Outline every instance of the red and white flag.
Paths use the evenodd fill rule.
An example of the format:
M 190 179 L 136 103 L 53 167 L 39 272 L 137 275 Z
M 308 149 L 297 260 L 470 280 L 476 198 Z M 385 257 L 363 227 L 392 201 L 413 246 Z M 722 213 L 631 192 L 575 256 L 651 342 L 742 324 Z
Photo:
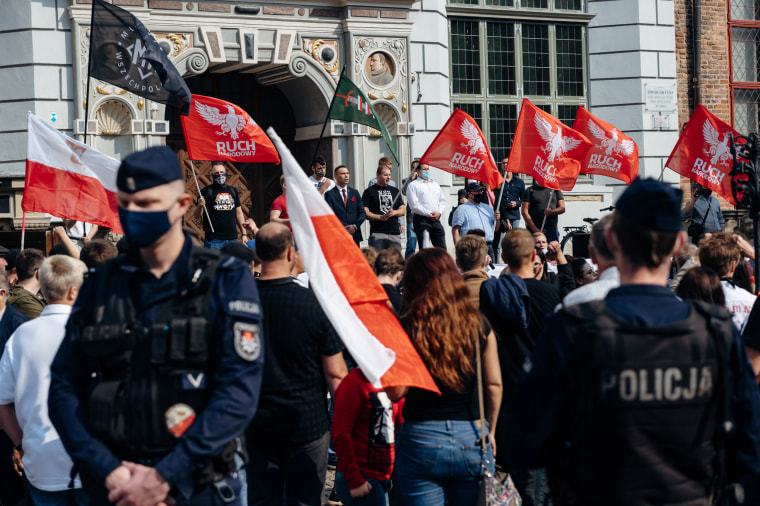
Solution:
M 587 153 L 580 172 L 586 174 L 602 175 L 621 180 L 628 184 L 637 177 L 639 164 L 638 155 L 638 147 L 635 142 L 612 125 L 594 116 L 585 107 L 580 106 L 577 112 L 573 128 L 587 137 L 593 144 Z
M 566 126 L 556 118 L 533 105 L 528 99 L 524 99 L 517 125 L 506 171 L 531 175 L 539 185 L 568 192 L 573 188 L 580 172 L 582 161 L 592 144 L 583 134 Z
M 733 205 L 737 205 L 731 190 L 731 178 L 729 174 L 732 167 L 733 161 L 730 149 L 731 135 L 738 137 L 739 135 L 731 126 L 725 123 L 707 110 L 703 105 L 699 104 L 683 131 L 665 166 L 681 175 L 715 191 Z
M 121 162 L 63 134 L 29 112 L 28 117 L 28 134 L 25 185 L 22 201 L 22 209 L 26 212 L 44 212 L 57 217 L 71 219 L 107 227 L 118 233 L 122 233 L 118 213 L 116 177 Z
M 309 277 L 310 284 L 324 311 L 353 358 L 371 383 L 384 386 L 412 386 L 439 392 L 434 381 L 398 320 L 388 305 L 388 297 L 363 255 L 331 209 L 309 180 L 288 149 L 273 129 L 269 128 L 267 132 L 282 156 L 283 170 L 287 184 L 287 207 L 291 225 Z
M 180 116 L 190 160 L 202 160 L 244 162 L 280 162 L 277 151 L 265 133 L 243 109 L 234 104 L 215 98 L 193 94 L 189 116 Z
M 466 178 L 486 183 L 492 188 L 499 186 L 503 181 L 503 176 L 499 173 L 496 162 L 491 154 L 481 130 L 473 118 L 463 111 L 457 108 L 419 160 L 421 164 L 426 164 Z

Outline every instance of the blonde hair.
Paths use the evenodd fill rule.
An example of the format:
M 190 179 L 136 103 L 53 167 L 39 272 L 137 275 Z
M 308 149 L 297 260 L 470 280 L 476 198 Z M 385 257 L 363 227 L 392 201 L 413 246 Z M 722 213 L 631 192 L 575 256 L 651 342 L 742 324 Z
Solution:
M 44 260 L 40 268 L 39 274 L 40 290 L 49 303 L 53 303 L 63 301 L 71 288 L 80 288 L 83 282 L 83 276 L 87 271 L 86 265 L 80 260 L 64 255 L 55 255 Z

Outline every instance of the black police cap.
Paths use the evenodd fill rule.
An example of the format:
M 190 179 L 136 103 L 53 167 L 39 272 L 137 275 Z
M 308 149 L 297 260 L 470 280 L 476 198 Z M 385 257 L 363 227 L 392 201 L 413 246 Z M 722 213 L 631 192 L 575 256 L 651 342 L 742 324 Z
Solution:
M 683 193 L 681 189 L 676 188 L 669 184 L 658 181 L 652 178 L 636 178 L 622 194 L 616 203 L 615 212 L 624 215 L 646 230 L 669 232 L 677 232 L 682 230 L 681 211 L 681 205 Z
M 176 154 L 169 148 L 165 146 L 158 146 L 130 154 L 121 163 L 117 177 L 117 186 L 119 190 L 128 193 L 133 193 L 177 180 L 184 180 L 184 174 Z

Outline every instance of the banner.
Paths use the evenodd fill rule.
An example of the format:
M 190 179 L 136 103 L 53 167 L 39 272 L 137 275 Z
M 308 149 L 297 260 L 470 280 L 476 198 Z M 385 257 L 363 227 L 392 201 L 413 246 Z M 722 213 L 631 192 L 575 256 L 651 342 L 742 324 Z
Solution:
M 639 164 L 638 155 L 638 147 L 635 142 L 612 125 L 607 123 L 593 115 L 581 105 L 577 112 L 573 128 L 588 138 L 594 144 L 587 153 L 581 167 L 581 173 L 588 174 L 602 175 L 621 180 L 628 184 L 637 177 Z
M 492 188 L 499 186 L 503 181 L 503 177 L 499 172 L 495 161 L 487 146 L 486 140 L 474 119 L 463 111 L 457 108 L 448 120 L 420 159 L 420 163 L 429 165 L 460 176 L 486 183 Z
M 729 175 L 733 162 L 730 150 L 730 136 L 740 136 L 733 128 L 708 111 L 703 105 L 699 104 L 683 131 L 665 166 L 681 175 L 697 182 L 705 187 L 713 190 L 728 201 L 732 205 L 736 205 L 731 189 L 731 179 Z
M 264 132 L 243 109 L 229 102 L 196 94 L 192 98 L 192 106 L 189 116 L 182 116 L 181 120 L 189 158 L 195 160 L 227 161 L 238 162 L 280 162 L 277 151 Z
M 335 119 L 363 124 L 371 127 L 381 132 L 382 136 L 392 153 L 395 160 L 398 164 L 398 159 L 397 148 L 384 123 L 377 116 L 371 104 L 358 87 L 342 73 L 327 116 L 328 119 Z
M 411 386 L 439 392 L 434 381 L 389 305 L 388 297 L 363 255 L 324 199 L 309 180 L 288 149 L 273 129 L 269 128 L 267 132 L 282 156 L 282 164 L 287 186 L 287 208 L 291 226 L 308 274 L 310 285 L 322 308 L 353 358 L 371 383 L 384 386 Z
M 99 152 L 87 145 L 66 136 L 30 112 L 28 116 L 28 134 L 25 184 L 22 201 L 22 209 L 26 212 L 37 212 L 48 213 L 57 217 L 75 220 L 107 227 L 118 233 L 122 233 L 118 213 L 116 177 L 121 162 Z
M 93 0 L 89 63 L 88 70 L 89 76 L 114 85 L 147 99 L 175 107 L 184 115 L 189 114 L 191 94 L 184 80 L 146 27 L 134 16 L 124 9 L 100 0 Z
M 569 192 L 574 186 L 581 169 L 582 161 L 592 144 L 584 135 L 566 126 L 556 118 L 533 105 L 528 99 L 524 99 L 518 121 L 507 167 L 508 172 L 528 174 L 533 177 L 540 186 Z

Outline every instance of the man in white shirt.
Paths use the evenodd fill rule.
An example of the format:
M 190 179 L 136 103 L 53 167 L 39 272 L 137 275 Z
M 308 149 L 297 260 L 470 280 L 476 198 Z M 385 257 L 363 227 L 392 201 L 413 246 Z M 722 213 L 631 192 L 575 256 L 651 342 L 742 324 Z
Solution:
M 20 326 L 7 342 L 0 364 L 0 424 L 22 456 L 23 466 L 30 485 L 29 490 L 35 504 L 88 504 L 87 494 L 82 491 L 80 481 L 75 479 L 73 490 L 69 486 L 71 479 L 70 472 L 73 464 L 48 416 L 48 393 L 50 385 L 50 367 L 65 333 L 65 327 L 83 281 L 83 276 L 87 269 L 83 262 L 64 255 L 56 255 L 45 260 L 40 267 L 40 288 L 48 303 L 39 317 Z
M 599 276 L 597 281 L 583 285 L 567 294 L 561 303 L 556 306 L 555 311 L 559 311 L 564 306 L 569 306 L 591 301 L 604 299 L 609 291 L 620 286 L 620 275 L 616 265 L 614 256 L 608 247 L 605 238 L 605 232 L 612 224 L 612 214 L 608 214 L 593 225 L 589 243 L 589 254 L 592 262 L 597 265 Z
M 317 155 L 312 162 L 312 169 L 313 175 L 309 176 L 309 180 L 315 187 L 319 191 L 320 195 L 324 195 L 328 191 L 335 186 L 335 182 L 325 176 L 326 172 L 326 161 L 324 157 Z
M 739 262 L 743 261 L 740 248 L 736 237 L 729 233 L 715 233 L 700 246 L 699 257 L 701 266 L 712 269 L 720 276 L 725 299 L 726 306 L 732 314 L 733 321 L 737 328 L 742 329 L 745 321 L 749 315 L 756 300 L 756 296 L 744 289 L 736 286 L 733 281 L 733 276 Z
M 427 231 L 434 247 L 446 249 L 445 234 L 440 218 L 446 207 L 446 199 L 441 188 L 430 176 L 429 165 L 420 164 L 414 169 L 418 177 L 409 183 L 406 193 L 409 207 L 413 215 L 413 226 L 421 248 L 425 230 Z

